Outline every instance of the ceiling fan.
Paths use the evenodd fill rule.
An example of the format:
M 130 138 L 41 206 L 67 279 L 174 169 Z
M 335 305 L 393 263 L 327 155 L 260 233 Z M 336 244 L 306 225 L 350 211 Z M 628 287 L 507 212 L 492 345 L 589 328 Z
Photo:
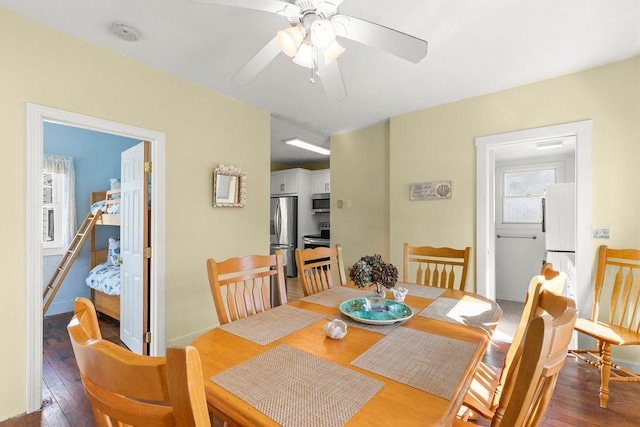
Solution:
M 339 13 L 338 7 L 344 0 L 292 0 L 291 2 L 278 0 L 189 0 L 193 2 L 244 8 L 276 13 L 287 18 L 290 26 L 278 32 L 231 80 L 238 85 L 247 85 L 281 52 L 292 58 L 294 63 L 311 69 L 310 81 L 314 84 L 316 76 L 320 78 L 328 99 L 334 103 L 346 98 L 347 94 L 339 67 L 336 59 L 346 50 L 337 41 L 336 36 L 342 37 L 374 47 L 414 63 L 420 62 L 426 55 L 428 42 L 384 26 Z

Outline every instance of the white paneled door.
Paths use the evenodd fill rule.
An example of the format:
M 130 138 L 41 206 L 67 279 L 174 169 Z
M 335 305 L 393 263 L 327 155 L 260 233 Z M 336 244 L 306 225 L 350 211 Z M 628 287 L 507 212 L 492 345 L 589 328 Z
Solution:
M 148 160 L 148 142 L 141 143 L 123 152 L 121 156 L 121 254 L 122 261 L 121 270 L 120 325 L 120 337 L 123 342 L 131 351 L 141 354 L 147 354 L 147 346 L 144 338 L 148 328 L 148 260 L 144 251 L 149 247 L 148 240 L 148 174 L 145 170 L 145 164 Z

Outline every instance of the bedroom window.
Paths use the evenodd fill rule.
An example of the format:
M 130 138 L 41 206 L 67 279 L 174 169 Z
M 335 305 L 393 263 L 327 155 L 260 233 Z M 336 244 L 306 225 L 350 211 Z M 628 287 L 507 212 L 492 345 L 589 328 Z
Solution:
M 502 225 L 534 225 L 542 223 L 542 207 L 541 200 L 544 195 L 546 186 L 562 181 L 562 162 L 551 162 L 542 164 L 504 167 L 498 169 L 501 184 L 498 189 L 502 206 L 496 210 L 501 217 L 499 221 Z
M 62 254 L 73 238 L 76 231 L 75 196 L 75 173 L 72 157 L 46 154 L 43 158 L 43 182 L 42 189 L 43 193 L 42 216 L 42 242 L 45 255 Z

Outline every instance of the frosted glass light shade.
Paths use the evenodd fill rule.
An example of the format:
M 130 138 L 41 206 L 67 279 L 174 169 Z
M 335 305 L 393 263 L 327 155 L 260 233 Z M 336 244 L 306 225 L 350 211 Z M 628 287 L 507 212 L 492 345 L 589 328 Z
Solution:
M 329 64 L 336 59 L 343 53 L 345 52 L 345 48 L 340 45 L 335 39 L 334 42 L 327 48 L 323 50 L 325 64 Z
M 324 20 L 316 20 L 311 26 L 310 32 L 310 36 L 311 42 L 315 47 L 321 50 L 329 47 L 335 40 L 336 35 L 336 31 L 334 25 L 330 21 Z
M 312 46 L 308 44 L 304 43 L 299 47 L 296 55 L 293 58 L 293 62 L 301 66 L 308 68 L 312 68 L 314 64 L 314 50 Z
M 304 31 L 299 25 L 295 27 L 289 27 L 283 30 L 278 31 L 276 39 L 279 47 L 283 53 L 290 57 L 294 57 L 296 54 L 305 36 Z

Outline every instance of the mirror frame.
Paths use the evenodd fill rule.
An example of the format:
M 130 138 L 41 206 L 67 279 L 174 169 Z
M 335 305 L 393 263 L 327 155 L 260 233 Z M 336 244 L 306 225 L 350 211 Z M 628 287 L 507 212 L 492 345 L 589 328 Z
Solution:
M 246 201 L 246 175 L 240 170 L 242 169 L 232 166 L 222 164 L 215 169 L 213 176 L 213 207 L 245 207 Z M 236 177 L 235 202 L 219 201 L 218 196 L 218 191 L 217 187 L 221 176 Z

